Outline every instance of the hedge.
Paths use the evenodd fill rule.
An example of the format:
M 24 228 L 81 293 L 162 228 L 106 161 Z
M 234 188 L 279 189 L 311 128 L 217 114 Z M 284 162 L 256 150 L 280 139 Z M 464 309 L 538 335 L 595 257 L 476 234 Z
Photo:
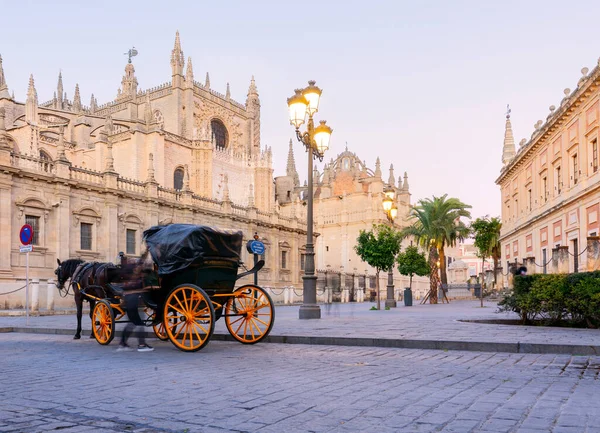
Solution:
M 506 297 L 499 303 L 500 311 L 512 311 L 520 315 L 523 324 L 529 324 L 535 321 L 540 321 L 544 324 L 551 325 L 566 325 L 593 328 L 600 328 L 600 271 L 572 274 L 537 274 L 514 277 L 514 288 L 512 293 Z

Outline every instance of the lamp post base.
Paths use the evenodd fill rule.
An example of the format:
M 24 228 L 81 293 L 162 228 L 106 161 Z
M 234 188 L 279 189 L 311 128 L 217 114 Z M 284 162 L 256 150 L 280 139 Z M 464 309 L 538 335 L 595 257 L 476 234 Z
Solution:
M 386 299 L 385 303 L 385 307 L 388 308 L 396 308 L 397 306 L 397 302 L 395 300 L 391 299 Z
M 321 317 L 321 310 L 319 305 L 310 305 L 304 304 L 300 306 L 299 313 L 299 319 L 320 319 Z

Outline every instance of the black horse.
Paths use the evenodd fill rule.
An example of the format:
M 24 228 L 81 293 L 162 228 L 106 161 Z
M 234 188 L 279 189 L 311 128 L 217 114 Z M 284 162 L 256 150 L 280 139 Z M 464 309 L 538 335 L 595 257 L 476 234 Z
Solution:
M 83 304 L 84 299 L 90 303 L 90 320 L 91 318 L 96 301 L 85 296 L 84 293 L 91 295 L 98 298 L 106 298 L 106 293 L 107 283 L 113 279 L 108 275 L 116 267 L 111 263 L 86 262 L 78 259 L 70 259 L 62 262 L 57 258 L 58 268 L 54 271 L 57 278 L 57 287 L 59 291 L 66 290 L 67 294 L 71 286 L 73 289 L 74 299 L 77 310 L 77 329 L 73 339 L 81 339 L 81 324 Z M 65 283 L 70 280 L 69 285 L 65 290 Z

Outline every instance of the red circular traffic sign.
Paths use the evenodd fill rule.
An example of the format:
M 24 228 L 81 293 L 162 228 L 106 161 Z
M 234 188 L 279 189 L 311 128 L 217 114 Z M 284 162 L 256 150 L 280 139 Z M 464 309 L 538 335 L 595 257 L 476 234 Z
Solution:
M 25 224 L 21 227 L 20 232 L 20 240 L 23 245 L 28 245 L 32 243 L 34 233 L 33 230 L 32 226 L 28 224 Z

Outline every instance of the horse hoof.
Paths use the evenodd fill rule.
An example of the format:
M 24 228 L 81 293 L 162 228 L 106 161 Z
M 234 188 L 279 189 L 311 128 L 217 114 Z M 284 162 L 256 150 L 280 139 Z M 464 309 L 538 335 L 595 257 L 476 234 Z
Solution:
M 91 339 L 95 338 L 92 332 L 89 337 Z
M 77 340 L 81 338 L 80 335 L 76 335 L 72 338 L 76 340 Z

